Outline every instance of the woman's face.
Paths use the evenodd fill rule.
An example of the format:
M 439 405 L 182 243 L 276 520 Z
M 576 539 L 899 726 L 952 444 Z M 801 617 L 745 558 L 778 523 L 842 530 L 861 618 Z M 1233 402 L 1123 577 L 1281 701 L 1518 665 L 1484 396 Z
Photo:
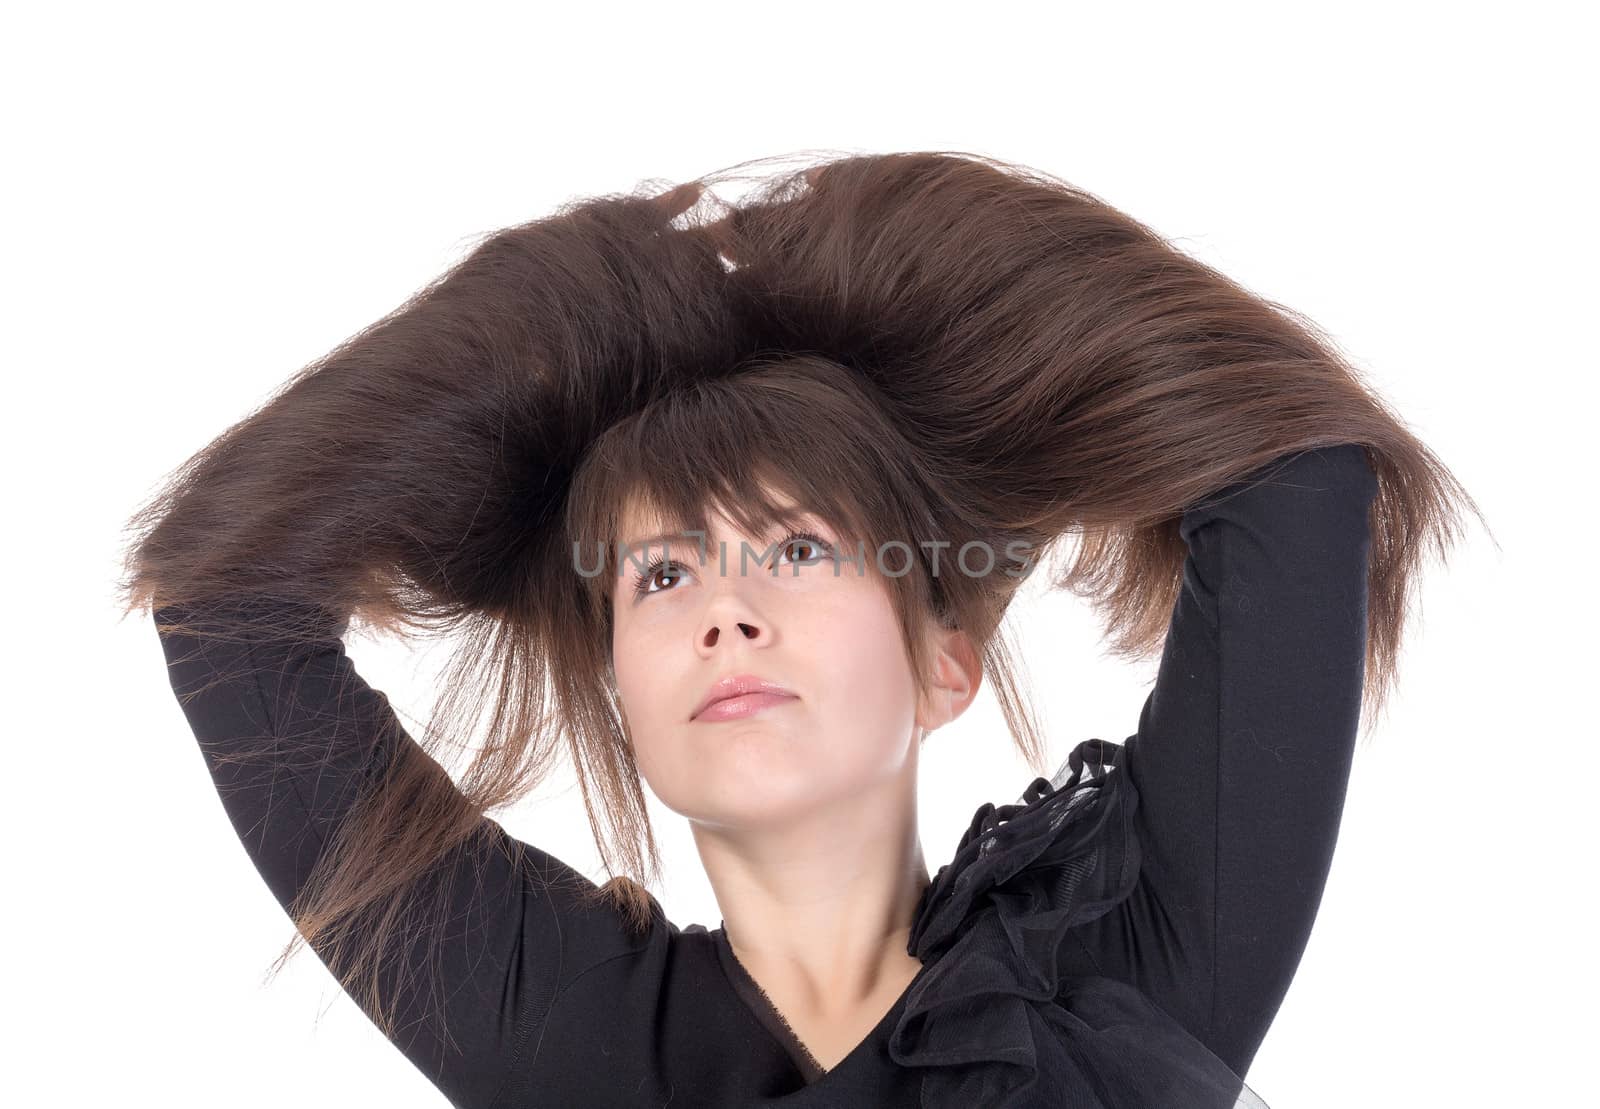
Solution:
M 831 546 L 841 539 L 816 516 L 766 536 L 740 535 L 728 518 L 714 514 L 709 536 L 655 540 L 661 528 L 629 511 L 618 538 L 623 556 L 613 595 L 613 659 L 622 706 L 641 775 L 664 805 L 689 819 L 733 828 L 785 822 L 883 785 L 888 778 L 915 772 L 917 747 L 924 729 L 940 724 L 920 707 L 895 613 L 873 558 L 834 559 L 828 546 L 789 535 L 804 530 Z M 730 719 L 693 716 L 715 681 L 743 674 L 777 683 L 793 695 L 757 711 Z

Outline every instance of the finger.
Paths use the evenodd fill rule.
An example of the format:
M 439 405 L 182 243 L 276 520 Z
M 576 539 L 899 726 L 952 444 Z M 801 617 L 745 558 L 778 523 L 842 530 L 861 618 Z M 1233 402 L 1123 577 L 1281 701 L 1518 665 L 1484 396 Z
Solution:
M 732 224 L 732 215 L 706 225 L 703 230 L 715 247 L 717 252 L 734 264 L 739 264 L 740 260 L 733 247 L 734 234 Z
M 697 203 L 705 187 L 700 182 L 688 182 L 654 198 L 654 202 L 658 206 L 669 221 L 682 214 Z

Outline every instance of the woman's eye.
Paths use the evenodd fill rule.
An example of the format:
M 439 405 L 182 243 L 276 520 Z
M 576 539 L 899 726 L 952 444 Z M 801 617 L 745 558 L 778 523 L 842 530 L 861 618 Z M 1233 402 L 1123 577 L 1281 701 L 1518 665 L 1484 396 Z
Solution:
M 783 554 L 798 550 L 802 553 L 793 559 L 800 565 L 809 565 L 820 561 L 828 556 L 829 552 L 827 541 L 811 532 L 797 532 L 789 535 L 779 547 L 780 559 Z
M 786 555 L 795 565 L 810 565 L 831 557 L 831 548 L 827 540 L 812 532 L 801 531 L 789 534 L 778 546 L 774 562 L 774 572 Z M 634 593 L 639 597 L 670 591 L 687 568 L 680 562 L 670 559 L 655 559 L 635 578 Z M 652 588 L 658 577 L 664 577 L 667 583 L 658 588 Z
M 640 596 L 648 595 L 658 592 L 670 591 L 668 589 L 651 589 L 650 586 L 659 574 L 666 574 L 670 580 L 675 580 L 682 575 L 676 572 L 682 568 L 677 561 L 657 559 L 649 564 L 645 571 L 636 578 L 635 593 Z

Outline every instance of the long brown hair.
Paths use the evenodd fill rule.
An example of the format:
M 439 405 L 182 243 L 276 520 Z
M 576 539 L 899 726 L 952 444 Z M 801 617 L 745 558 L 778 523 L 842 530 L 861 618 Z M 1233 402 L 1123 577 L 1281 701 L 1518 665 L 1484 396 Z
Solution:
M 1003 617 L 1021 579 L 1001 560 L 990 573 L 936 573 L 922 539 L 1005 552 L 1076 547 L 1050 580 L 1094 606 L 1114 654 L 1133 660 L 1159 651 L 1182 578 L 1181 514 L 1188 505 L 1289 452 L 1361 443 L 1374 470 L 1363 732 L 1370 732 L 1394 683 L 1401 640 L 1427 551 L 1446 557 L 1472 499 L 1310 321 L 1241 287 L 1095 196 L 1041 172 L 958 151 L 847 157 L 774 174 L 731 205 L 710 190 L 750 163 L 669 190 L 582 198 L 547 217 L 494 232 L 434 283 L 291 378 L 273 398 L 191 457 L 133 518 L 122 589 L 127 612 L 179 603 L 288 600 L 396 633 L 455 632 L 460 640 L 417 748 L 438 758 L 486 719 L 487 736 L 455 782 L 410 753 L 367 794 L 291 911 L 299 940 L 320 946 L 344 986 L 388 1032 L 390 1015 L 376 1010 L 379 954 L 415 916 L 402 909 L 408 883 L 472 837 L 483 815 L 533 790 L 563 750 L 570 756 L 610 881 L 595 890 L 635 930 L 647 925 L 660 864 L 611 671 L 610 576 L 575 573 L 586 545 L 613 541 L 621 507 L 636 497 L 682 528 L 704 527 L 708 508 L 722 507 L 758 535 L 787 514 L 766 492 L 778 490 L 868 543 L 908 542 L 911 572 L 886 577 L 919 681 L 928 662 L 919 633 L 931 621 L 971 636 L 1022 755 L 1043 773 L 1045 747 L 1017 680 Z M 210 634 L 306 635 L 305 607 L 267 605 Z M 284 737 L 263 737 L 262 757 L 284 757 Z M 378 907 L 378 926 L 357 931 L 351 922 Z

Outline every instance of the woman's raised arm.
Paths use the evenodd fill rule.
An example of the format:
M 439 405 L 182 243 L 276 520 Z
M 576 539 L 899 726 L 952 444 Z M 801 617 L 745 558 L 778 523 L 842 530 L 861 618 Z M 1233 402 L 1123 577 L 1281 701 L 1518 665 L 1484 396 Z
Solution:
M 1087 969 L 1133 982 L 1241 1075 L 1245 1074 L 1291 982 L 1315 919 L 1335 846 L 1360 717 L 1367 615 L 1368 511 L 1378 485 L 1360 445 L 1344 444 L 1285 457 L 1191 507 L 1180 520 L 1188 555 L 1154 689 L 1144 704 L 1136 734 L 1127 739 L 1127 766 L 1141 798 L 1136 819 L 1142 853 L 1139 883 L 1118 909 L 1076 930 Z
M 410 739 L 384 695 L 362 680 L 343 647 L 341 622 L 326 613 L 285 601 L 262 613 L 280 627 L 289 617 L 309 628 L 305 639 L 241 635 L 238 609 L 231 611 L 228 636 L 206 635 L 207 610 L 170 606 L 155 613 L 173 691 L 196 737 L 226 813 L 252 862 L 285 911 L 304 890 L 328 844 L 353 811 L 364 789 L 402 760 L 445 783 L 445 771 Z M 392 1042 L 457 1106 L 490 1106 L 526 1040 L 538 1036 L 552 999 L 608 949 L 590 947 L 615 931 L 600 922 L 586 929 L 577 895 L 595 885 L 559 859 L 511 837 L 485 816 L 478 837 L 447 853 L 410 891 L 424 905 L 447 904 L 448 931 L 435 948 L 418 941 L 386 954 L 376 1000 L 394 1013 Z M 312 949 L 337 976 L 346 957 L 336 945 L 313 941 Z

